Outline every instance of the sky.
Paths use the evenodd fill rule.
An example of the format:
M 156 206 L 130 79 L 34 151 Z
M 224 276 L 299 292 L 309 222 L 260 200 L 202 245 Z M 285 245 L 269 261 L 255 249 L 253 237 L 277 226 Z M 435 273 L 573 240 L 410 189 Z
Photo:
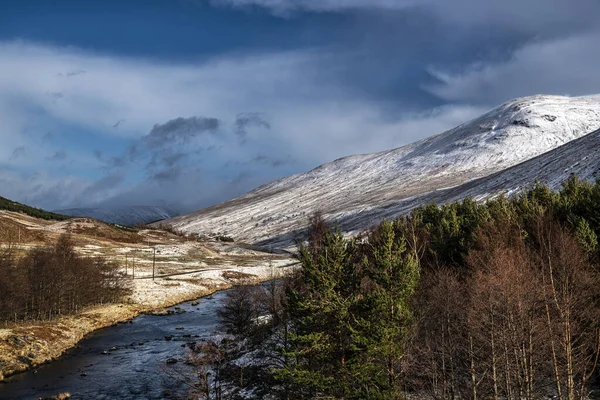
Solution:
M 227 200 L 274 180 L 310 169 L 343 156 L 395 148 L 447 130 L 513 98 L 537 94 L 584 95 L 600 93 L 600 0 L 87 0 L 1 0 L 0 11 L 0 196 L 50 210 L 78 207 L 109 207 L 131 205 L 168 205 L 189 211 Z

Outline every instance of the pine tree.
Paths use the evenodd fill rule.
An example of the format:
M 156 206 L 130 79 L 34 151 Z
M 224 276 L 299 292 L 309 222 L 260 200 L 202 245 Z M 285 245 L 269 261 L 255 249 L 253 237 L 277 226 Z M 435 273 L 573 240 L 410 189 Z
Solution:
M 361 367 L 360 380 L 363 393 L 362 398 L 377 399 L 393 399 L 399 396 L 400 363 L 404 355 L 406 344 L 412 328 L 412 315 L 410 302 L 419 280 L 419 265 L 413 254 L 407 251 L 406 240 L 399 232 L 397 223 L 384 221 L 370 238 L 369 253 L 364 259 L 366 276 L 363 280 L 363 290 L 362 313 L 358 314 L 359 328 L 355 333 L 355 342 L 360 344 L 363 350 L 357 359 Z
M 400 231 L 400 225 L 385 221 L 364 243 L 359 240 L 346 240 L 341 233 L 321 229 L 321 234 L 311 238 L 308 245 L 300 247 L 300 258 L 303 267 L 299 286 L 287 293 L 287 305 L 292 324 L 289 349 L 286 354 L 290 361 L 287 367 L 276 372 L 277 378 L 296 389 L 291 391 L 298 398 L 313 398 L 319 396 L 350 399 L 393 399 L 398 397 L 400 366 L 411 327 L 410 300 L 419 280 L 419 265 L 412 252 L 408 251 L 404 237 L 395 231 Z
M 350 319 L 349 310 L 353 301 L 353 292 L 349 290 L 347 270 L 348 263 L 347 242 L 341 233 L 325 230 L 307 246 L 300 246 L 300 259 L 302 263 L 301 284 L 287 294 L 288 311 L 292 320 L 292 331 L 289 338 L 290 348 L 286 354 L 288 359 L 292 360 L 287 367 L 277 372 L 279 379 L 296 388 L 295 395 L 300 398 L 312 398 L 318 394 L 323 393 L 344 397 L 348 391 L 348 382 L 346 362 L 350 349 Z

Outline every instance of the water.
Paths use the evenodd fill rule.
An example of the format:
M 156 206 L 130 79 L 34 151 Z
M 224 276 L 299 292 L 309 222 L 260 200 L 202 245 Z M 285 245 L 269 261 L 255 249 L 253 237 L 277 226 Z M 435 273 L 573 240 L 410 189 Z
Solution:
M 199 299 L 199 304 L 193 307 L 190 302 L 178 305 L 186 313 L 161 316 L 141 315 L 132 322 L 102 329 L 91 334 L 79 343 L 78 347 L 70 350 L 60 359 L 49 364 L 38 367 L 36 372 L 30 371 L 13 376 L 4 383 L 0 383 L 0 399 L 35 399 L 64 392 L 70 392 L 73 399 L 164 399 L 184 395 L 187 386 L 182 382 L 181 373 L 192 371 L 184 363 L 187 350 L 186 343 L 202 340 L 217 332 L 218 321 L 216 312 L 226 295 L 226 291 L 217 293 L 210 297 Z M 178 364 L 167 365 L 165 361 L 170 358 L 177 358 Z M 171 341 L 165 340 L 165 336 L 174 336 Z M 184 330 L 175 329 L 182 326 Z

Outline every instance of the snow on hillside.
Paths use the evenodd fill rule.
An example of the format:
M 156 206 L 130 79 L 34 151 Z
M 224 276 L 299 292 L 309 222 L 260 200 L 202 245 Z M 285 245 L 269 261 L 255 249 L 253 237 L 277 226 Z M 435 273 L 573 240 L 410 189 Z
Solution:
M 75 208 L 56 211 L 64 215 L 80 217 L 89 217 L 106 222 L 122 225 L 133 226 L 137 224 L 145 224 L 174 217 L 180 214 L 176 209 L 170 207 L 156 206 L 123 206 L 125 207 L 102 208 Z
M 224 234 L 247 242 L 277 244 L 282 237 L 289 242 L 293 232 L 305 225 L 307 216 L 319 209 L 329 219 L 339 221 L 355 221 L 351 224 L 343 224 L 345 229 L 356 229 L 366 227 L 378 220 L 379 210 L 388 207 L 384 216 L 393 216 L 408 209 L 399 205 L 433 191 L 456 186 L 499 172 L 559 147 L 600 128 L 600 97 L 586 97 L 534 96 L 511 101 L 475 119 L 446 132 L 409 145 L 385 152 L 352 156 L 339 159 L 308 172 L 288 177 L 256 189 L 238 198 L 193 213 L 167 220 L 171 226 L 186 233 L 211 234 Z M 535 180 L 537 171 L 526 177 Z

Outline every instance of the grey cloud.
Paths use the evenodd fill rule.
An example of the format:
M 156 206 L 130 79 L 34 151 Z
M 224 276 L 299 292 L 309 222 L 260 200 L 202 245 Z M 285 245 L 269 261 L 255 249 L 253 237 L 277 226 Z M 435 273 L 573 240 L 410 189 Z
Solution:
M 269 160 L 269 158 L 267 156 L 263 155 L 256 155 L 251 161 L 251 162 L 256 163 L 264 162 Z
M 109 190 L 114 189 L 120 185 L 124 180 L 125 178 L 123 174 L 119 172 L 117 172 L 105 176 L 88 187 L 82 192 L 81 198 L 85 198 L 90 197 L 92 198 Z
M 236 133 L 241 137 L 245 137 L 247 133 L 247 128 L 251 127 L 255 127 L 267 129 L 271 128 L 270 124 L 267 120 L 264 114 L 260 113 L 241 113 L 237 115 L 234 125 Z
M 26 155 L 26 149 L 24 146 L 20 146 L 16 148 L 15 148 L 12 153 L 11 159 L 16 159 L 22 157 Z
M 59 73 L 56 75 L 60 76 L 63 76 L 68 78 L 80 75 L 87 73 L 87 71 L 86 70 L 78 69 L 79 70 L 75 70 L 69 71 L 65 73 Z
M 292 156 L 288 155 L 284 158 L 277 158 L 271 157 L 261 154 L 253 157 L 249 164 L 263 164 L 268 165 L 272 167 L 277 167 L 291 163 L 293 161 Z
M 45 143 L 49 142 L 53 140 L 54 136 L 51 132 L 46 132 L 42 137 L 42 142 Z
M 187 158 L 187 154 L 182 152 L 177 152 L 179 153 L 169 154 L 165 154 L 161 159 L 162 164 L 171 167 L 180 162 L 186 158 Z
M 575 29 L 580 30 L 590 26 L 599 26 L 597 16 L 600 11 L 600 2 L 593 0 L 516 0 L 494 1 L 468 0 L 211 0 L 212 5 L 240 8 L 260 7 L 270 10 L 273 14 L 286 17 L 295 12 L 339 12 L 361 9 L 388 12 L 398 10 L 412 10 L 433 14 L 441 20 L 466 26 L 477 25 L 485 25 L 507 26 L 514 30 L 538 33 L 541 28 L 548 32 L 556 32 L 565 29 Z
M 504 62 L 472 65 L 457 73 L 434 68 L 430 70 L 440 83 L 424 87 L 431 93 L 447 101 L 483 102 L 494 105 L 516 97 L 538 94 L 552 94 L 583 95 L 600 93 L 600 76 L 597 72 L 600 64 L 600 54 L 597 50 L 600 42 L 600 32 L 581 35 L 577 35 L 562 39 L 542 41 L 528 43 L 517 49 L 509 60 Z
M 273 167 L 277 167 L 288 164 L 289 161 L 284 160 L 280 159 L 274 159 L 276 160 L 272 160 L 271 164 Z
M 173 166 L 168 168 L 161 170 L 153 174 L 150 178 L 151 181 L 157 181 L 158 183 L 175 181 L 182 175 L 183 171 L 180 166 Z
M 112 168 L 120 168 L 124 167 L 127 163 L 126 157 L 122 156 L 115 156 L 107 159 L 107 165 Z
M 117 168 L 122 168 L 126 166 L 128 162 L 128 158 L 124 155 L 116 156 L 105 157 L 104 153 L 100 149 L 95 149 L 93 152 L 95 159 L 104 164 L 103 168 L 108 170 Z
M 52 161 L 56 161 L 65 160 L 67 156 L 66 152 L 63 150 L 59 150 L 53 155 L 47 158 Z
M 145 136 L 141 139 L 141 143 L 145 144 L 149 148 L 159 148 L 163 146 L 178 143 L 184 143 L 196 137 L 205 133 L 214 133 L 220 128 L 221 122 L 215 118 L 194 117 L 184 118 L 180 117 L 169 121 L 163 124 L 155 124 L 149 134 Z
M 75 70 L 73 71 L 68 72 L 64 75 L 67 77 L 71 77 L 84 74 L 88 72 L 84 70 Z
M 188 154 L 183 152 L 175 152 L 171 149 L 163 149 L 157 151 L 153 153 L 151 158 L 146 167 L 147 170 L 151 170 L 162 167 L 166 167 L 169 168 L 175 166 L 188 157 Z
M 222 124 L 217 118 L 194 117 L 187 118 L 180 117 L 154 126 L 148 134 L 132 142 L 127 149 L 119 156 L 107 157 L 98 149 L 94 150 L 94 155 L 98 161 L 104 162 L 104 169 L 123 169 L 130 163 L 145 163 L 145 168 L 149 181 L 162 181 L 175 179 L 181 174 L 181 165 L 188 157 L 189 153 L 197 152 L 197 146 L 188 146 L 191 140 L 205 134 L 215 134 Z M 125 120 L 120 120 L 112 126 L 116 128 Z
M 163 124 L 155 124 L 149 134 L 143 137 L 129 147 L 128 153 L 131 160 L 149 158 L 145 167 L 149 180 L 161 183 L 178 179 L 182 172 L 182 165 L 187 158 L 189 153 L 197 152 L 196 146 L 188 146 L 191 140 L 206 134 L 215 134 L 222 125 L 219 119 L 194 116 L 189 118 L 178 117 Z
M 48 92 L 47 95 L 52 98 L 52 99 L 56 101 L 57 100 L 61 99 L 65 97 L 65 94 L 61 92 Z

